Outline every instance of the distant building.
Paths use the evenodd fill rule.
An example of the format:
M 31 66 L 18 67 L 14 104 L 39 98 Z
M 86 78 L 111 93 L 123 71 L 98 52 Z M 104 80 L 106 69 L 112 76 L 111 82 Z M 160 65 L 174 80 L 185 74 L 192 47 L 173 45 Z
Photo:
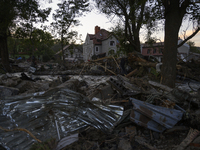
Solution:
M 160 62 L 162 62 L 163 54 L 164 46 L 164 42 L 158 42 L 160 43 L 146 44 L 141 44 L 141 54 L 146 57 L 153 56 Z M 189 60 L 188 55 L 189 57 L 190 47 L 187 43 L 184 43 L 182 46 L 177 49 L 178 51 L 177 57 L 178 57 L 186 61 Z M 182 39 L 178 40 L 178 44 L 179 44 L 183 41 L 181 40 Z
M 63 49 L 65 57 L 65 60 L 73 61 L 74 60 L 83 60 L 83 49 L 82 45 L 77 45 L 71 44 L 66 46 L 63 48 Z M 56 58 L 60 57 L 60 59 L 62 59 L 62 55 L 60 54 L 62 54 L 62 50 L 58 51 L 55 55 L 58 57 Z
M 100 55 L 104 54 L 104 56 L 115 53 L 117 50 L 117 46 L 119 42 L 118 41 L 116 37 L 113 33 L 109 32 L 108 31 L 104 29 L 100 29 L 100 27 L 96 26 L 95 27 L 95 33 L 93 34 L 87 34 L 85 41 L 85 43 L 83 45 L 83 60 L 85 61 L 89 60 L 95 55 Z

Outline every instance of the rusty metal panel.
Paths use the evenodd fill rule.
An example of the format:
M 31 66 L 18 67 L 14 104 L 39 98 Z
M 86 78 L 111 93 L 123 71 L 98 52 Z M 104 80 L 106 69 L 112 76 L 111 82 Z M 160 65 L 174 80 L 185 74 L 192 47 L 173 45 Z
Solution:
M 166 129 L 169 129 L 173 127 L 176 123 L 182 119 L 183 111 L 159 106 L 153 105 L 149 103 L 145 102 L 132 98 L 130 98 L 132 102 L 133 106 L 133 110 L 131 111 L 130 118 L 133 122 L 139 125 L 147 128 L 157 132 L 162 132 Z

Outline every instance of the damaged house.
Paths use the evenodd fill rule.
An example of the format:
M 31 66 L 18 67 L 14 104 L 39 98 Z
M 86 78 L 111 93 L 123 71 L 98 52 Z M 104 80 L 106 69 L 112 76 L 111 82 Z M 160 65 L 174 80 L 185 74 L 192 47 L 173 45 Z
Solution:
M 154 56 L 159 62 L 163 62 L 162 61 L 164 46 L 164 42 L 158 42 L 160 43 L 146 44 L 148 43 L 142 44 L 141 52 L 143 56 L 147 57 Z M 190 46 L 186 43 L 185 43 L 180 47 L 178 48 L 178 52 L 177 57 L 185 61 L 188 61 L 189 60 L 188 56 L 190 51 Z M 178 41 L 178 43 L 179 45 L 182 41 L 180 38 Z
M 91 56 L 97 55 L 95 56 L 100 55 L 107 56 L 107 55 L 115 53 L 117 50 L 117 44 L 119 43 L 115 35 L 112 33 L 104 29 L 100 29 L 100 27 L 96 26 L 95 27 L 95 34 L 87 34 L 85 41 L 85 43 L 83 45 L 83 60 L 86 61 L 91 59 L 93 57 Z

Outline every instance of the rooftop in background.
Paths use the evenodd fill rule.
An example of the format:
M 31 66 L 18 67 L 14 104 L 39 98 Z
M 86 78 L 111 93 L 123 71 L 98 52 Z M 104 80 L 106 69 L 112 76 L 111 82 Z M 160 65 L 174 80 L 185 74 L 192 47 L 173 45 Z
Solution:
M 112 32 L 110 32 L 104 29 L 100 29 L 100 27 L 99 26 L 95 26 L 95 34 L 88 34 L 90 38 L 90 40 L 93 40 L 93 44 L 99 45 L 102 44 L 102 41 L 108 39 L 112 34 Z

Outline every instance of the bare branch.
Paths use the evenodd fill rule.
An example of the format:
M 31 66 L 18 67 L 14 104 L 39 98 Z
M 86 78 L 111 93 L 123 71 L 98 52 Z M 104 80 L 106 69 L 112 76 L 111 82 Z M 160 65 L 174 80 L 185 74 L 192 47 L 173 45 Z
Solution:
M 182 41 L 178 46 L 178 48 L 184 44 L 186 42 L 196 35 L 200 30 L 200 27 L 199 27 L 194 31 L 196 32 L 194 32 L 184 40 L 183 39 L 183 43 Z

